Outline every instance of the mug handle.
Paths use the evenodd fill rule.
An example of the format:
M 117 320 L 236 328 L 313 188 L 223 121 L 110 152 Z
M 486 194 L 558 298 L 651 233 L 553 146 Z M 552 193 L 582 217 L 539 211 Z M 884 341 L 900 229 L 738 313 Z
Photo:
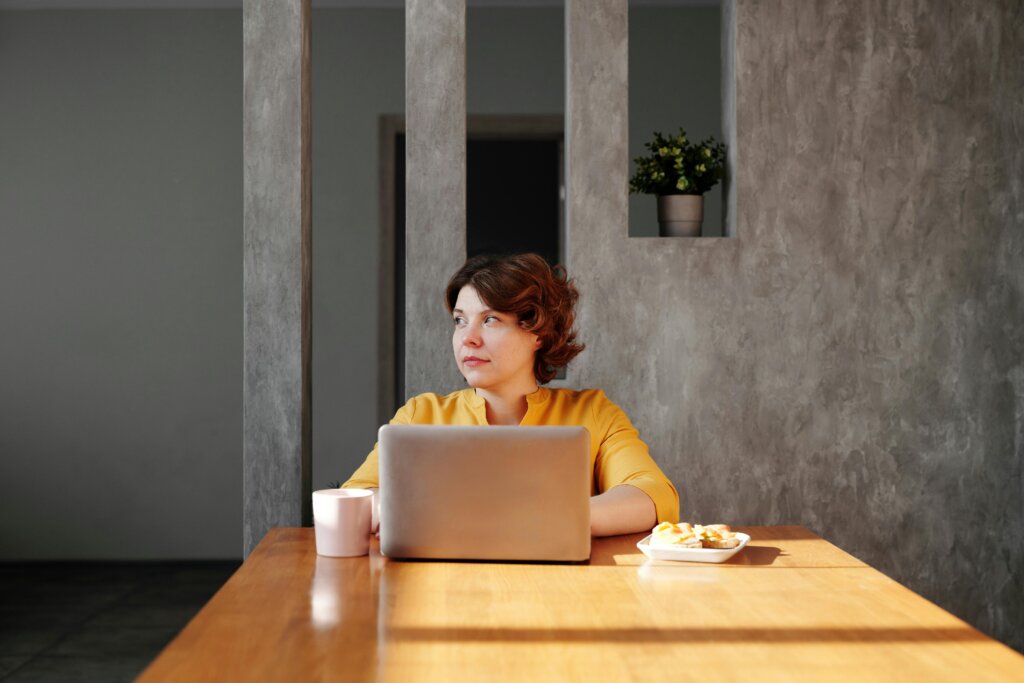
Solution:
M 370 489 L 374 492 L 371 501 L 371 534 L 379 532 L 379 488 L 377 489 Z

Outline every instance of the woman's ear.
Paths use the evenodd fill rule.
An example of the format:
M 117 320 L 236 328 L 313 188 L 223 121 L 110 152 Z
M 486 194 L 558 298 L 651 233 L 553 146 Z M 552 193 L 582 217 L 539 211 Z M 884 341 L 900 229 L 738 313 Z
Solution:
M 542 342 L 538 335 L 535 339 L 534 350 L 537 350 L 541 348 L 542 344 Z

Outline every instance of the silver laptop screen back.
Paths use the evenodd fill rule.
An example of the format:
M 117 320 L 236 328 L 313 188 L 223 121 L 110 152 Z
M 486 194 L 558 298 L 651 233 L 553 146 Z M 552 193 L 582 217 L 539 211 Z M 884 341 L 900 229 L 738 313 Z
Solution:
M 590 499 L 589 434 L 584 427 L 539 427 L 384 425 L 379 432 L 381 551 L 390 558 L 415 558 L 541 561 L 582 561 L 590 557 Z

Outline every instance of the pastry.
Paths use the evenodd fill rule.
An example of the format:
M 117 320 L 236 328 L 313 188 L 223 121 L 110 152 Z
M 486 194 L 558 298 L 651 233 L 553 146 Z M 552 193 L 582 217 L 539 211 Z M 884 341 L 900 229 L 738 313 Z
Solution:
M 653 528 L 650 542 L 652 546 L 679 548 L 702 548 L 702 541 L 690 524 L 686 523 L 676 524 L 669 522 L 662 522 Z

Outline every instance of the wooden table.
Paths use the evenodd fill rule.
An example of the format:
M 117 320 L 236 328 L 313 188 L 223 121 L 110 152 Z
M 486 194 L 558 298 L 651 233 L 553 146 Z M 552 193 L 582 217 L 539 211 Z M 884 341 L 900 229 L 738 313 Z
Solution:
M 648 562 L 634 545 L 644 534 L 595 540 L 589 565 L 550 565 L 391 561 L 381 556 L 375 542 L 368 557 L 335 559 L 316 556 L 312 528 L 271 530 L 240 569 L 142 675 L 140 681 L 316 681 L 320 680 L 449 681 L 499 680 L 642 681 L 762 681 L 789 680 L 1024 681 L 1024 658 L 802 527 L 744 527 L 754 540 L 726 565 Z

